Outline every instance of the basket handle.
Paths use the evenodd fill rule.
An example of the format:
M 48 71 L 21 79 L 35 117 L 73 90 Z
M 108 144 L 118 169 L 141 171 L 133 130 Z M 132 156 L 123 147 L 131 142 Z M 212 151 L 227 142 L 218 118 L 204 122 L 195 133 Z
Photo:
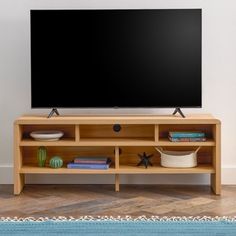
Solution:
M 155 148 L 161 155 L 163 152 L 163 148 L 161 147 L 155 147 Z
M 197 153 L 201 147 L 200 145 L 194 152 L 195 153 Z
M 162 154 L 163 152 L 163 148 L 161 147 L 155 147 L 155 148 L 158 152 Z M 201 146 L 200 146 L 193 152 L 196 153 L 200 150 Z

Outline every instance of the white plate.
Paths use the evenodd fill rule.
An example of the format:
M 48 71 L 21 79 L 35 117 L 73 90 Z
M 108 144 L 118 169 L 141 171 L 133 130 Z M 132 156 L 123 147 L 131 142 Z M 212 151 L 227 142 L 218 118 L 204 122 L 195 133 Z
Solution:
M 44 131 L 35 131 L 30 133 L 30 136 L 36 140 L 39 141 L 56 141 L 60 139 L 64 134 L 62 131 L 50 130 L 46 130 Z

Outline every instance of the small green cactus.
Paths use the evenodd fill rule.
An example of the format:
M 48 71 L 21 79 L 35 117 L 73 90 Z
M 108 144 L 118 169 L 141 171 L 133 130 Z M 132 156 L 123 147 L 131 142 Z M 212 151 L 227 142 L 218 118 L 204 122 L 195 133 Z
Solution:
M 63 162 L 62 158 L 58 156 L 55 156 L 50 159 L 49 164 L 51 168 L 61 168 L 63 166 Z
M 42 146 L 38 148 L 37 153 L 38 166 L 41 167 L 45 167 L 46 163 L 47 155 L 47 149 L 44 147 Z

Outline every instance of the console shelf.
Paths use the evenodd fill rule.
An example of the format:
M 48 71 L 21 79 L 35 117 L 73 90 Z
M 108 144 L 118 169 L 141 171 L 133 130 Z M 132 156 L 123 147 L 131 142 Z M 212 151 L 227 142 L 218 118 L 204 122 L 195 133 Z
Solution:
M 24 166 L 20 169 L 20 173 L 25 174 L 172 174 L 183 174 L 210 173 L 214 173 L 214 168 L 210 165 L 204 164 L 202 164 L 194 168 L 167 168 L 159 166 L 154 166 L 147 169 L 143 167 L 138 167 L 135 165 L 121 165 L 118 170 L 113 166 L 112 166 L 107 170 L 93 170 L 83 169 L 69 169 L 65 167 L 64 167 L 57 169 L 53 169 L 49 167 L 41 168 L 42 167 L 30 166 Z
M 163 138 L 161 139 L 160 139 L 158 143 L 157 144 L 157 145 L 162 146 L 215 146 L 215 143 L 213 139 L 208 139 L 207 141 L 203 142 L 172 142 L 167 139 L 168 138 Z
M 112 166 L 107 170 L 91 170 L 85 169 L 87 170 L 77 169 L 69 169 L 65 167 L 64 167 L 57 169 L 53 169 L 49 167 L 39 168 L 41 167 L 33 166 L 24 166 L 20 169 L 20 173 L 25 174 L 115 174 L 115 170 L 114 166 Z
M 166 138 L 167 139 L 162 139 L 157 142 L 148 139 L 132 138 L 109 138 L 111 139 L 105 138 L 87 138 L 82 139 L 78 142 L 76 142 L 72 139 L 67 138 L 69 139 L 62 139 L 56 142 L 50 142 L 36 141 L 29 139 L 25 139 L 20 142 L 20 146 L 117 146 L 115 145 L 124 146 L 215 146 L 215 142 L 212 140 L 208 140 L 205 142 L 171 142 Z
M 49 119 L 42 116 L 24 116 L 16 120 L 14 126 L 14 194 L 20 194 L 24 186 L 24 178 L 26 174 L 107 174 L 115 176 L 115 190 L 119 191 L 120 184 L 119 175 L 124 174 L 210 174 L 211 178 L 211 185 L 212 189 L 215 194 L 220 194 L 221 189 L 220 168 L 220 121 L 209 115 L 190 115 L 185 118 L 174 116 L 148 116 L 131 115 L 127 116 L 75 116 L 53 117 Z M 167 149 L 174 150 L 191 150 L 201 146 L 198 156 L 198 166 L 194 168 L 165 168 L 160 165 L 160 155 L 155 149 L 156 145 Z M 71 169 L 66 169 L 66 164 L 73 160 L 74 156 L 109 156 L 112 160 L 112 166 L 107 170 Z M 49 158 L 54 155 L 61 155 L 64 161 L 65 166 L 59 169 L 53 169 L 49 167 L 38 167 L 36 155 L 38 146 L 46 146 Z M 168 140 L 168 131 L 182 131 L 188 131 L 198 130 L 206 133 L 207 142 L 172 142 Z M 64 132 L 64 136 L 61 140 L 50 142 L 40 141 L 36 141 L 30 138 L 30 132 L 38 130 L 60 130 Z M 141 166 L 137 166 L 139 159 L 137 154 L 142 152 L 153 153 L 152 161 L 153 166 L 146 169 Z M 113 125 L 120 124 L 121 128 L 119 132 L 114 131 Z
M 142 167 L 138 167 L 135 165 L 121 165 L 119 170 L 119 174 L 191 174 L 210 173 L 214 173 L 214 168 L 209 164 L 201 164 L 196 167 L 192 168 L 167 168 L 159 166 L 148 167 L 148 169 L 146 169 Z
M 41 141 L 35 141 L 31 139 L 24 139 L 21 141 L 20 142 L 20 146 L 27 146 L 25 147 L 30 146 L 77 146 L 76 141 L 71 138 L 64 138 L 55 142 L 47 141 L 49 142 Z

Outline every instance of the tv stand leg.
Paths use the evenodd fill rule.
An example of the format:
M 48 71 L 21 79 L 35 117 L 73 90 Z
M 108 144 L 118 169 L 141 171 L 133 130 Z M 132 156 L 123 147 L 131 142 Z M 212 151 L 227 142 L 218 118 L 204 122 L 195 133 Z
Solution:
M 55 108 L 53 108 L 49 114 L 47 118 L 51 118 L 52 117 L 54 113 L 58 116 L 60 115 L 57 109 Z
M 175 109 L 172 115 L 176 115 L 174 114 L 179 113 L 184 119 L 185 117 L 185 116 L 181 110 L 180 108 L 175 108 Z

